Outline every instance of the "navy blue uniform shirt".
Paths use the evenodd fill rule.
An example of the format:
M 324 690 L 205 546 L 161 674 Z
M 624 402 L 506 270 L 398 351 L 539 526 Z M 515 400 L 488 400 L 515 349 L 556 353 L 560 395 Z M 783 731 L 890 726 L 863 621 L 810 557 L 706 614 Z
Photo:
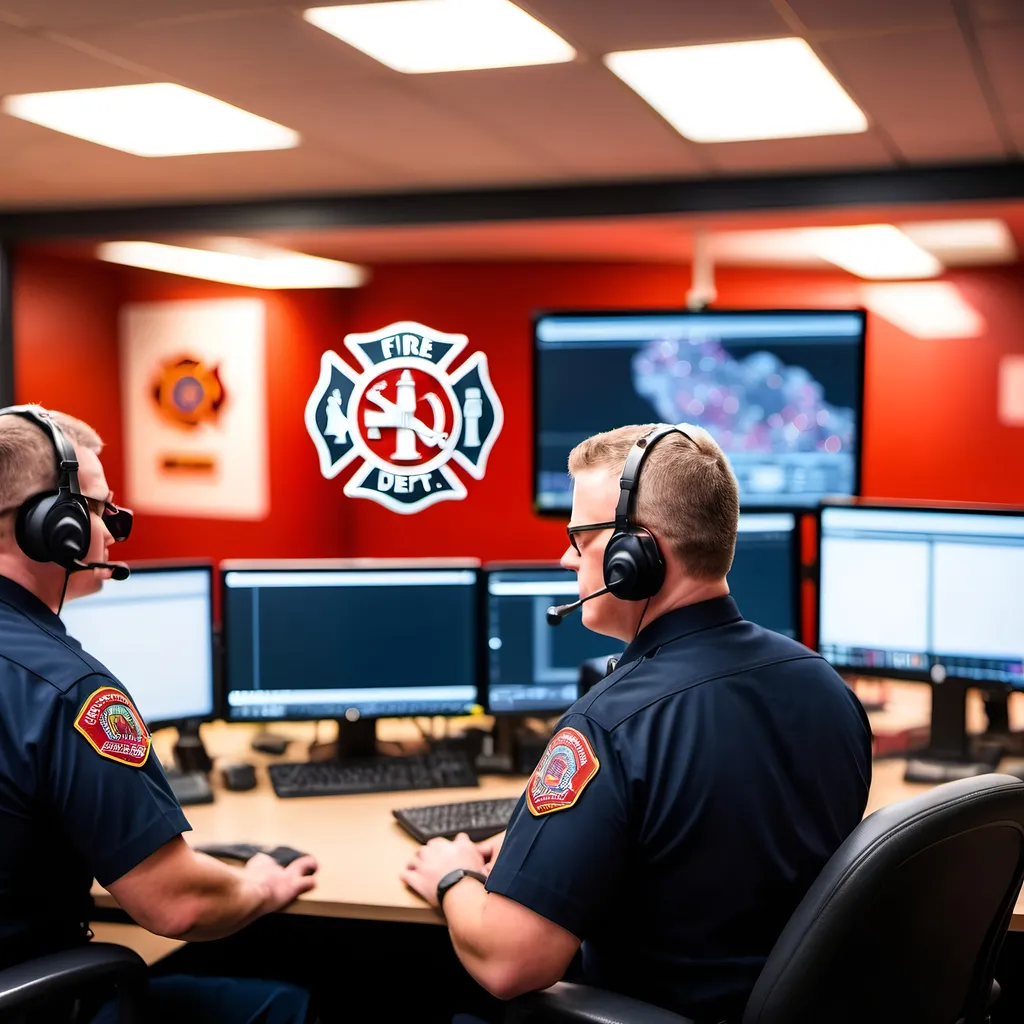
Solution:
M 671 611 L 642 630 L 613 672 L 565 713 L 513 816 L 486 888 L 520 903 L 582 939 L 584 980 L 701 1019 L 738 1018 L 768 953 L 801 898 L 832 855 L 864 815 L 871 775 L 871 737 L 867 718 L 857 698 L 824 659 L 796 642 L 744 620 L 729 596 Z
M 143 745 L 137 742 L 140 731 L 132 720 L 133 704 L 119 701 L 124 688 L 66 632 L 61 620 L 33 595 L 10 580 L 0 576 L 0 967 L 83 942 L 91 905 L 89 891 L 94 877 L 105 886 L 122 876 L 163 845 L 190 827 L 151 749 L 142 763 L 140 751 L 148 747 L 148 734 L 142 725 Z M 91 697 L 101 691 L 102 706 L 83 718 Z M 101 724 L 114 732 L 114 746 L 107 747 Z M 112 750 L 114 757 L 99 753 L 100 749 Z

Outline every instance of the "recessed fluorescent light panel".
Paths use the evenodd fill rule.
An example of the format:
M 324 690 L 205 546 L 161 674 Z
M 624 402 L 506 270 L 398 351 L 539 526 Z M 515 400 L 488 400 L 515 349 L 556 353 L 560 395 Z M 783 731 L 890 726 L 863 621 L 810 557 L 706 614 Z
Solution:
M 573 60 L 577 53 L 566 41 L 509 0 L 399 0 L 387 2 L 311 8 L 304 11 L 304 19 L 397 71 L 412 74 L 559 63 Z
M 214 153 L 285 149 L 297 146 L 301 138 L 295 131 L 202 93 L 171 83 L 147 84 L 5 96 L 0 103 L 3 112 L 63 133 L 138 156 L 159 157 Z
M 1015 261 L 1018 255 L 1015 241 L 1006 223 L 997 218 L 983 218 L 904 223 L 898 226 L 914 243 L 930 252 L 948 265 L 986 264 Z
M 776 39 L 617 52 L 604 56 L 606 65 L 685 137 L 699 143 L 731 142 L 865 132 L 868 120 L 802 38 Z
M 866 285 L 863 290 L 864 303 L 870 310 L 912 336 L 924 339 L 945 339 L 978 337 L 985 332 L 986 324 L 978 310 L 966 300 L 955 286 L 947 282 L 910 283 Z
M 366 269 L 354 264 L 296 253 L 245 239 L 217 239 L 209 242 L 210 248 L 193 248 L 142 241 L 118 241 L 101 244 L 97 250 L 97 258 L 108 262 L 179 275 L 262 289 L 352 288 L 361 286 L 369 278 Z
M 818 256 L 860 277 L 870 279 L 912 279 L 934 277 L 944 270 L 942 263 L 932 254 L 919 247 L 894 225 L 876 224 L 829 228 L 806 229 L 810 247 Z

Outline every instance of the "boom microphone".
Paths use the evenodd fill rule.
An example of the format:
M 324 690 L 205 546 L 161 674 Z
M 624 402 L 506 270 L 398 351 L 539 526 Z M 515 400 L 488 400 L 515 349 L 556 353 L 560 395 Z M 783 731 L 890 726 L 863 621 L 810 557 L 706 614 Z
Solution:
M 550 606 L 546 611 L 546 618 L 548 626 L 556 626 L 560 625 L 564 618 L 580 607 L 587 601 L 612 591 L 610 586 L 606 586 L 591 594 L 572 603 L 558 606 Z
M 109 563 L 107 562 L 101 562 L 85 563 L 75 560 L 75 568 L 71 571 L 104 570 L 110 570 L 112 579 L 116 581 L 124 581 L 128 579 L 130 575 L 130 568 L 126 563 L 120 562 Z

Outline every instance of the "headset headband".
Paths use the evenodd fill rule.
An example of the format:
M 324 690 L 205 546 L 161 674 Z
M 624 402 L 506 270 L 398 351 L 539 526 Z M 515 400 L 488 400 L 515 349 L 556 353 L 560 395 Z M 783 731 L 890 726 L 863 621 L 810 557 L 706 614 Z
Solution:
M 663 425 L 655 428 L 636 441 L 629 453 L 620 478 L 620 495 L 615 514 L 615 526 L 616 532 L 624 531 L 632 520 L 635 512 L 636 494 L 636 486 L 643 463 L 650 451 L 661 438 L 673 433 L 679 433 L 693 443 L 693 439 L 679 425 Z
M 59 427 L 46 410 L 36 405 L 21 405 L 0 409 L 0 415 L 14 415 L 36 424 L 50 439 L 56 458 L 58 474 L 58 490 L 65 489 L 74 494 L 80 494 L 78 479 L 78 461 L 73 447 Z

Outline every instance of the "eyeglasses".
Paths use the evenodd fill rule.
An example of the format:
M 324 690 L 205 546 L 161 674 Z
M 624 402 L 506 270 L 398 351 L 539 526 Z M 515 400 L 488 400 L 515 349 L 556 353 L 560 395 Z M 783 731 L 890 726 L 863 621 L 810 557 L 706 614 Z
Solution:
M 567 526 L 566 531 L 569 542 L 578 555 L 582 553 L 576 538 L 578 534 L 590 532 L 594 532 L 613 528 L 617 525 L 614 521 L 573 526 Z
M 83 495 L 90 511 L 101 518 L 115 542 L 125 541 L 131 533 L 133 522 L 133 514 L 130 510 L 116 505 L 110 501 L 98 499 Z

